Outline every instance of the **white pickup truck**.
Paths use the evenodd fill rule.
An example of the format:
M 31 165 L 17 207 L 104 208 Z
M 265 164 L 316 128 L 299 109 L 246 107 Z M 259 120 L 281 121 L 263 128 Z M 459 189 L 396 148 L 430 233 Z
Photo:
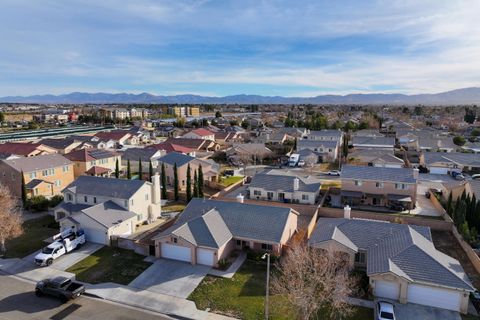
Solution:
M 41 253 L 37 254 L 34 259 L 35 264 L 39 266 L 48 266 L 52 264 L 54 260 L 63 255 L 73 250 L 81 247 L 85 242 L 85 235 L 82 229 L 75 232 L 74 230 L 70 229 L 58 234 L 53 236 L 54 243 L 53 241 L 49 246 L 43 248 Z

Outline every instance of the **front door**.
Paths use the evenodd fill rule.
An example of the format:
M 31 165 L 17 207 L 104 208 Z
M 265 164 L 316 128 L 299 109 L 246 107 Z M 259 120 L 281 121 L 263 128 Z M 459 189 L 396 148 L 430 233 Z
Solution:
M 154 256 L 155 256 L 155 245 L 149 245 L 149 255 Z

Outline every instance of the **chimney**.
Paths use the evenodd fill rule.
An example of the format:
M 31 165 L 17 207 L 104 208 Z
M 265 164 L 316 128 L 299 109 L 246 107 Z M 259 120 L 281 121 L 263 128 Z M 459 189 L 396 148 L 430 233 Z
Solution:
M 350 219 L 351 213 L 351 207 L 348 205 L 347 204 L 344 208 L 344 218 L 346 219 Z
M 161 195 L 160 188 L 161 188 L 160 183 L 160 177 L 158 173 L 158 172 L 153 175 L 152 178 L 152 189 L 153 187 L 152 194 L 153 194 L 152 199 L 152 203 L 155 204 L 159 204 L 161 199 Z
M 414 168 L 413 171 L 413 176 L 415 180 L 418 180 L 419 176 L 419 170 L 418 168 Z
M 244 203 L 244 197 L 241 193 L 236 196 L 236 201 L 240 203 Z
M 296 176 L 293 181 L 293 190 L 295 191 L 299 189 L 299 183 L 300 181 Z

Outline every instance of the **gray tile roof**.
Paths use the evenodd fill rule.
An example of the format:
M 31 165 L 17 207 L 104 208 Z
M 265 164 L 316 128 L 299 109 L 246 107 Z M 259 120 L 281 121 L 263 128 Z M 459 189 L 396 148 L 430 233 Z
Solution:
M 419 137 L 418 140 L 418 144 L 420 148 L 430 148 L 434 149 L 441 148 L 456 149 L 457 147 L 453 142 L 453 138 L 451 137 Z
M 18 171 L 29 172 L 60 167 L 67 165 L 71 165 L 73 163 L 63 156 L 59 154 L 50 154 L 48 155 L 42 155 L 31 157 L 22 157 L 14 159 L 8 160 L 1 160 L 6 164 L 10 166 Z
M 318 148 L 326 148 L 335 149 L 340 141 L 328 141 L 330 140 L 325 141 L 315 140 L 300 139 L 298 140 L 297 141 L 297 149 L 302 148 L 307 148 L 311 149 Z
M 89 176 L 80 176 L 63 190 L 68 190 L 74 193 L 109 197 L 121 199 L 128 199 L 136 193 L 144 184 L 149 182 L 138 180 L 132 180 L 109 178 Z
M 476 198 L 476 199 L 480 199 L 480 180 L 474 179 L 471 180 L 467 182 L 470 186 L 471 191 L 472 191 Z
M 393 148 L 393 147 L 395 143 L 395 138 L 387 137 L 368 137 L 356 136 L 352 138 L 352 145 L 355 146 L 363 145 L 380 146 L 388 146 Z
M 384 181 L 404 183 L 415 183 L 416 181 L 413 175 L 413 169 L 409 168 L 391 168 L 383 167 L 363 166 L 359 166 L 343 165 L 341 172 L 341 178 L 344 179 L 367 180 Z
M 78 142 L 75 139 L 71 138 L 47 138 L 39 141 L 40 144 L 45 145 L 52 148 L 59 149 L 64 149 Z
M 261 173 L 254 175 L 249 185 L 249 188 L 259 188 L 267 190 L 278 191 L 293 192 L 294 180 L 299 179 L 299 187 L 297 191 L 304 192 L 315 192 L 319 190 L 321 185 L 320 183 L 316 183 L 305 181 L 302 178 L 298 178 L 294 176 L 283 175 L 263 174 Z
M 138 161 L 140 159 L 144 162 L 149 162 L 156 153 L 159 151 L 153 148 L 128 148 L 123 152 L 122 156 L 122 160 Z
M 402 164 L 405 162 L 399 158 L 394 155 L 393 150 L 375 149 L 362 149 L 360 150 L 356 150 L 348 154 L 348 159 L 355 159 L 360 160 L 364 162 L 374 162 L 395 163 Z
M 468 153 L 454 153 L 428 152 L 424 152 L 424 161 L 427 166 L 434 163 L 439 162 L 450 163 L 464 166 L 479 167 L 480 165 L 480 154 Z
M 472 291 L 472 286 L 458 261 L 436 250 L 433 244 L 429 227 L 390 223 L 370 220 L 350 219 L 320 218 L 314 231 L 309 241 L 309 245 L 314 246 L 325 241 L 334 240 L 355 251 L 359 249 L 367 251 L 367 275 L 371 275 L 392 272 L 413 282 L 420 282 Z
M 49 184 L 53 184 L 52 182 L 48 182 L 40 179 L 33 179 L 24 186 L 28 189 L 32 189 L 44 182 Z
M 62 201 L 61 203 L 57 205 L 54 209 L 55 211 L 60 209 L 65 211 L 71 214 L 79 212 L 91 206 L 92 205 L 86 204 L 76 204 L 69 202 Z
M 317 131 L 311 130 L 308 135 L 310 136 L 327 137 L 335 137 L 339 139 L 340 139 L 342 135 L 342 131 L 338 130 L 329 130 L 325 129 L 323 130 L 319 130 Z
M 132 218 L 136 216 L 136 214 L 125 209 L 116 204 L 112 201 L 107 201 L 102 203 L 101 203 L 82 210 L 81 212 L 93 219 L 105 227 L 109 228 L 120 223 L 124 221 Z
M 176 162 L 178 168 L 184 165 L 185 165 L 191 161 L 195 159 L 195 158 L 181 153 L 175 152 L 171 152 L 159 158 L 158 161 L 166 163 L 173 166 Z
M 157 238 L 179 232 L 183 234 L 204 246 L 210 245 L 215 249 L 227 242 L 230 234 L 234 237 L 243 238 L 267 242 L 279 243 L 285 228 L 288 217 L 292 214 L 296 214 L 289 208 L 266 206 L 214 200 L 192 199 L 173 226 L 161 233 Z M 218 220 L 218 216 L 223 220 L 224 225 Z M 188 228 L 184 225 L 188 224 Z M 206 215 L 207 217 L 201 218 Z

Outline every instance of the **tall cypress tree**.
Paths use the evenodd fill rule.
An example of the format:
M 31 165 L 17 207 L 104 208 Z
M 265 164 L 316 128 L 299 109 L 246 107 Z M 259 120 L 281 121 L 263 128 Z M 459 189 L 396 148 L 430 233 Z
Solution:
M 23 206 L 25 207 L 27 203 L 27 193 L 25 180 L 23 170 L 21 172 L 22 179 L 21 182 L 21 198 Z
M 161 195 L 162 199 L 167 199 L 167 194 L 166 177 L 165 167 L 164 163 L 162 163 L 161 168 Z
M 143 171 L 141 158 L 139 158 L 138 176 L 138 179 L 141 180 L 143 179 Z
M 447 213 L 451 216 L 452 215 L 453 205 L 453 192 L 450 192 L 449 195 L 447 203 L 446 208 Z
M 127 163 L 127 179 L 130 180 L 131 178 L 131 169 L 130 160 L 128 160 Z
M 154 174 L 153 170 L 153 166 L 151 160 L 149 162 L 149 181 L 152 181 L 152 178 Z
M 203 177 L 203 173 L 201 164 L 200 163 L 198 170 L 198 195 L 200 198 L 204 197 L 203 188 L 203 184 L 204 180 Z
M 174 167 L 174 197 L 175 201 L 178 201 L 179 199 L 179 183 L 178 178 L 177 165 L 175 162 Z
M 193 196 L 194 198 L 198 198 L 199 194 L 198 196 L 198 181 L 197 172 L 198 171 L 194 170 L 194 175 L 193 192 Z
M 191 200 L 192 196 L 191 179 L 191 171 L 190 164 L 188 164 L 187 168 L 186 185 L 186 192 L 187 202 L 189 202 Z
M 120 175 L 119 162 L 118 158 L 116 159 L 115 168 L 115 178 L 117 178 L 118 179 Z

